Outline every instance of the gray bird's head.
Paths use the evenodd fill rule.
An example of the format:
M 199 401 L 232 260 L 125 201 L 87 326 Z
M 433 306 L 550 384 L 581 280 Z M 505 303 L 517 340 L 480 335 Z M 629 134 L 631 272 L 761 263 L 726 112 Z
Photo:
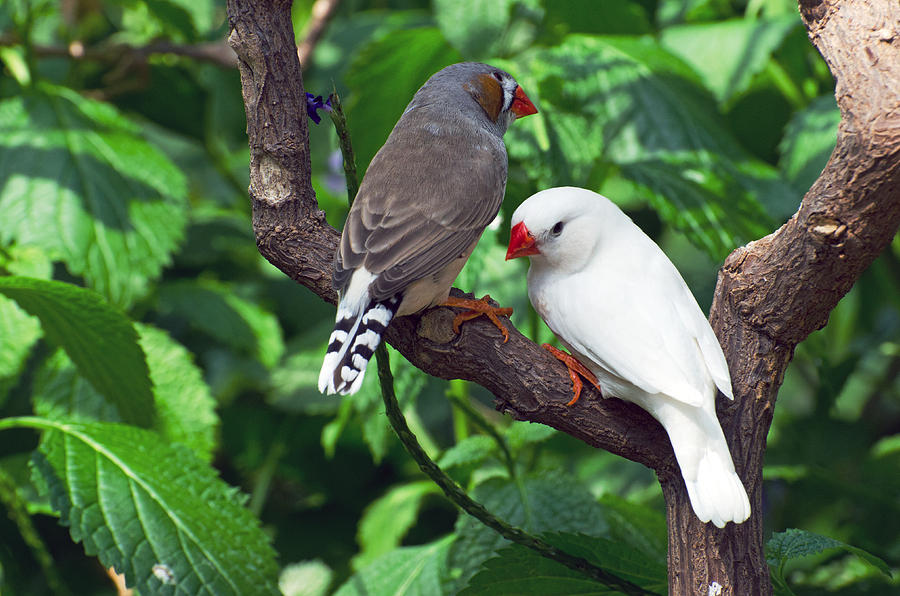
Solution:
M 516 81 L 509 73 L 486 64 L 474 62 L 464 62 L 450 65 L 434 74 L 418 91 L 404 113 L 421 108 L 444 110 L 447 117 L 473 118 L 501 137 L 515 118 L 537 113 L 536 108 Z
M 530 255 L 534 264 L 539 263 L 561 271 L 574 272 L 581 270 L 588 262 L 604 240 L 611 240 L 623 226 L 633 225 L 625 214 L 607 198 L 587 189 L 572 187 L 557 187 L 541 191 L 526 199 L 514 212 L 511 221 L 511 235 L 506 260 Z

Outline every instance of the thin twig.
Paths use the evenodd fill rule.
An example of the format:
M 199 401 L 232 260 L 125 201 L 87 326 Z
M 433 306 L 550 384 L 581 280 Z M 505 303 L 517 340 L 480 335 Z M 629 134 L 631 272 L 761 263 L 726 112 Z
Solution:
M 126 58 L 133 62 L 145 62 L 151 55 L 169 54 L 187 57 L 196 60 L 212 63 L 225 68 L 236 68 L 238 64 L 236 54 L 224 40 L 191 44 L 180 44 L 163 41 L 153 42 L 143 46 L 134 46 L 126 44 L 109 44 L 86 47 L 79 41 L 74 41 L 67 46 L 35 44 L 28 46 L 36 57 L 64 57 L 79 61 L 118 62 Z M 17 36 L 8 34 L 0 36 L 0 46 L 24 45 L 24 41 Z
M 424 473 L 438 485 L 450 501 L 505 538 L 535 551 L 545 557 L 556 561 L 604 585 L 630 595 L 654 594 L 641 587 L 610 573 L 580 557 L 573 556 L 522 530 L 496 517 L 482 505 L 472 499 L 447 475 L 427 455 L 408 426 L 394 394 L 393 380 L 389 364 L 389 357 L 383 342 L 375 352 L 381 389 L 388 419 L 404 446 Z
M 316 46 L 321 38 L 339 3 L 339 0 L 317 0 L 314 4 L 311 11 L 311 16 L 304 33 L 303 40 L 297 47 L 297 54 L 301 67 L 305 69 L 312 56 Z

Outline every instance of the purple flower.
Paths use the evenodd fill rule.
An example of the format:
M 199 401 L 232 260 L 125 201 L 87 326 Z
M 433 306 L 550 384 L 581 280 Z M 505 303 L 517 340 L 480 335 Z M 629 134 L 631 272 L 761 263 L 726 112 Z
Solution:
M 320 116 L 317 112 L 318 109 L 322 109 L 328 113 L 332 110 L 330 97 L 324 101 L 321 95 L 315 97 L 312 93 L 306 92 L 307 100 L 307 110 L 309 118 L 313 120 L 314 123 L 319 124 L 321 120 Z

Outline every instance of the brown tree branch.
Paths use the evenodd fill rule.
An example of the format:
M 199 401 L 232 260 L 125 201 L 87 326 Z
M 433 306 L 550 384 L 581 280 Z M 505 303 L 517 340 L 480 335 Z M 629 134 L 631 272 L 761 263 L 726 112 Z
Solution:
M 732 253 L 721 271 L 710 317 L 728 358 L 736 396 L 735 403 L 719 401 L 719 414 L 738 469 L 746 485 L 755 512 L 746 523 L 721 530 L 694 517 L 674 457 L 661 427 L 643 410 L 615 399 L 600 399 L 591 388 L 574 407 L 566 407 L 570 389 L 568 376 L 556 360 L 510 325 L 510 341 L 504 345 L 492 324 L 475 321 L 464 326 L 460 337 L 450 331 L 451 310 L 442 308 L 395 320 L 387 333 L 388 341 L 415 365 L 434 376 L 472 380 L 489 389 L 497 397 L 497 407 L 518 419 L 547 424 L 591 444 L 648 466 L 657 472 L 666 498 L 669 528 L 670 594 L 706 594 L 715 581 L 726 594 L 765 594 L 771 591 L 763 551 L 761 495 L 763 454 L 777 391 L 796 344 L 827 321 L 828 313 L 891 239 L 900 224 L 900 165 L 900 51 L 898 45 L 900 5 L 876 0 L 808 0 L 800 7 L 811 38 L 834 72 L 842 115 L 838 143 L 829 165 L 805 197 L 797 214 L 777 232 Z M 340 234 L 326 223 L 311 186 L 305 98 L 290 26 L 290 0 L 229 0 L 230 42 L 239 58 L 251 153 L 250 193 L 257 244 L 262 254 L 285 273 L 329 302 L 336 301 L 330 281 L 332 257 Z
M 233 50 L 223 41 L 216 41 L 193 44 L 181 44 L 164 41 L 156 41 L 139 47 L 127 44 L 107 44 L 95 46 L 85 46 L 81 41 L 74 41 L 67 46 L 35 44 L 31 47 L 37 57 L 63 57 L 75 60 L 82 60 L 109 63 L 144 63 L 151 55 L 169 54 L 187 57 L 199 61 L 208 62 L 226 68 L 237 68 L 237 59 Z M 23 41 L 13 34 L 0 35 L 0 46 L 20 45 Z

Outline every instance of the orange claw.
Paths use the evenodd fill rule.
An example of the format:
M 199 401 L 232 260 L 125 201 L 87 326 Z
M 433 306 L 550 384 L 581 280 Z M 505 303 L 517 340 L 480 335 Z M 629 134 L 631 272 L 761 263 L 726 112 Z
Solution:
M 453 322 L 453 329 L 455 333 L 460 334 L 460 325 L 464 322 L 475 318 L 482 315 L 487 316 L 494 325 L 500 330 L 504 337 L 504 343 L 508 342 L 509 334 L 504 324 L 499 320 L 498 316 L 509 316 L 513 313 L 513 308 L 505 308 L 495 307 L 489 304 L 490 296 L 486 295 L 480 299 L 473 299 L 452 297 L 448 297 L 442 306 L 448 306 L 468 309 L 467 311 L 457 314 Z
M 561 361 L 566 365 L 569 376 L 573 384 L 574 397 L 565 405 L 572 406 L 578 401 L 583 385 L 580 376 L 582 376 L 586 379 L 602 394 L 602 390 L 599 385 L 597 377 L 578 360 L 569 354 L 554 347 L 547 343 L 543 343 L 542 347 L 547 350 L 556 358 Z

